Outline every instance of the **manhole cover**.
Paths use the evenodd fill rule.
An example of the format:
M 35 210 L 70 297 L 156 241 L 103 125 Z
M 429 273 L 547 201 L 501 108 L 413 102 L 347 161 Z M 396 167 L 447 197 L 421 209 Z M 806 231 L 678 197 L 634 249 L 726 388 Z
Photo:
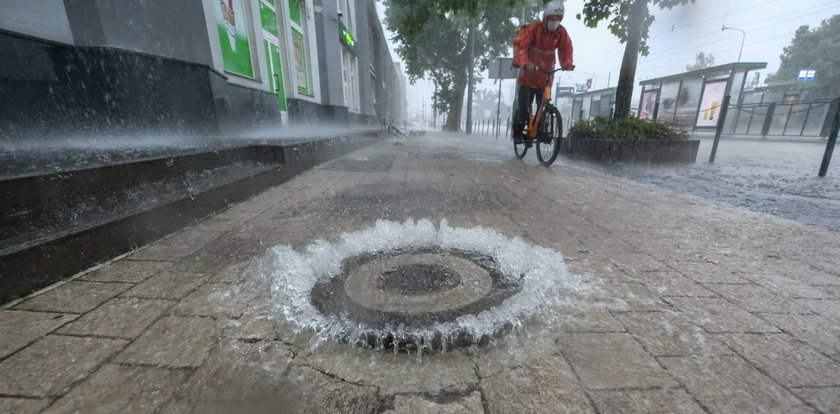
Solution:
M 444 219 L 437 229 L 429 220 L 401 223 L 378 221 L 374 227 L 354 233 L 344 233 L 338 243 L 316 242 L 300 253 L 287 246 L 277 246 L 269 250 L 261 261 L 256 273 L 271 285 L 272 299 L 278 316 L 316 335 L 313 344 L 330 339 L 381 349 L 413 351 L 443 351 L 461 346 L 482 345 L 520 329 L 536 314 L 551 315 L 574 294 L 587 290 L 587 280 L 569 274 L 561 255 L 556 251 L 506 237 L 488 228 L 461 229 L 448 226 Z

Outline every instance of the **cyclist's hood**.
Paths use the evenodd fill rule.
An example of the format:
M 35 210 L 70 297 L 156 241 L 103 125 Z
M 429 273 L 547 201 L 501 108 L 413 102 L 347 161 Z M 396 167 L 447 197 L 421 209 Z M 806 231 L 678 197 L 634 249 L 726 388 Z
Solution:
M 559 28 L 565 13 L 565 9 L 563 1 L 559 0 L 554 0 L 545 5 L 543 20 L 544 19 L 546 29 L 553 32 Z

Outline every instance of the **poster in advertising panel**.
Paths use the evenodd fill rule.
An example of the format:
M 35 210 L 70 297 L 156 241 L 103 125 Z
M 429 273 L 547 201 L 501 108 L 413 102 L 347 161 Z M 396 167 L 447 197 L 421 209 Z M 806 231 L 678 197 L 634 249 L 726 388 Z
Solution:
M 727 80 L 719 81 L 706 83 L 705 85 L 696 123 L 696 127 L 716 127 L 721 107 L 727 84 Z
M 295 63 L 296 75 L 296 83 L 298 90 L 298 92 L 304 95 L 312 95 L 309 84 L 309 65 L 304 35 L 296 29 L 292 28 L 292 40 Z
M 244 0 L 219 0 L 214 3 L 217 28 L 225 71 L 251 78 L 254 77 L 252 58 L 249 37 L 249 31 Z
M 642 104 L 639 113 L 639 119 L 653 119 L 656 102 L 658 95 L 659 90 L 651 90 L 643 93 Z

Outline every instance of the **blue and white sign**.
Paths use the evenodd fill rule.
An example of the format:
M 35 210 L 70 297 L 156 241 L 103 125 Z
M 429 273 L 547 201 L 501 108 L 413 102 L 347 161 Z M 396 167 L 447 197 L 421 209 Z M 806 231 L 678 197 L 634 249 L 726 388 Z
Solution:
M 799 73 L 798 80 L 815 80 L 816 70 L 809 70 L 805 69 L 807 70 L 801 70 Z

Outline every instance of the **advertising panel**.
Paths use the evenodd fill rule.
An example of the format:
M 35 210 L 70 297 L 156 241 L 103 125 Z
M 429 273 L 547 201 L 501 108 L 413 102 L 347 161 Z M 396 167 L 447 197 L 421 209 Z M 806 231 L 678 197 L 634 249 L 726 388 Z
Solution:
M 642 96 L 642 102 L 639 113 L 639 119 L 653 119 L 654 111 L 659 91 L 657 90 L 653 90 L 644 92 Z
M 715 127 L 720 113 L 720 106 L 723 100 L 727 84 L 727 81 L 719 81 L 706 83 L 704 89 L 696 124 L 697 127 Z
M 252 58 L 250 46 L 248 22 L 244 0 L 220 0 L 214 5 L 218 33 L 225 71 L 251 78 L 254 77 Z
M 305 39 L 302 33 L 292 28 L 292 40 L 296 71 L 296 83 L 299 93 L 306 95 L 311 95 L 309 84 L 309 79 L 308 56 L 305 43 Z

